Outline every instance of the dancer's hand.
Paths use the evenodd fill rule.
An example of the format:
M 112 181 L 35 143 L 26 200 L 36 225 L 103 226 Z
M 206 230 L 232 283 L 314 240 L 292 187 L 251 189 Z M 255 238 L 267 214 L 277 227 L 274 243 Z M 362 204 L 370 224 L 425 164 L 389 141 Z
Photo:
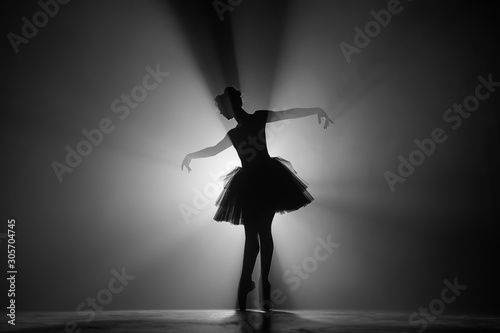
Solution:
M 188 174 L 191 170 L 191 168 L 189 166 L 190 163 L 192 158 L 191 159 L 190 154 L 187 154 L 183 160 L 181 166 L 181 172 L 185 166 L 186 167 L 188 171 Z
M 318 123 L 321 124 L 321 119 L 324 118 L 325 118 L 324 129 L 328 129 L 326 128 L 331 124 L 329 123 L 334 124 L 334 123 L 330 118 L 328 115 L 323 109 L 319 108 L 318 109 L 318 114 L 317 112 L 318 119 Z

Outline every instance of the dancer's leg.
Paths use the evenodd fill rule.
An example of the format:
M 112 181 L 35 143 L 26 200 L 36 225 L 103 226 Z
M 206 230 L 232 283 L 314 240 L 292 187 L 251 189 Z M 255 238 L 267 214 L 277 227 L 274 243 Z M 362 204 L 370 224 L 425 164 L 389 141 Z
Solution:
M 265 211 L 262 215 L 260 221 L 258 229 L 259 236 L 260 240 L 261 250 L 261 273 L 262 295 L 262 303 L 263 309 L 267 311 L 271 309 L 270 290 L 271 286 L 270 285 L 269 276 L 272 259 L 273 254 L 274 244 L 272 236 L 271 227 L 272 221 L 274 217 L 274 211 Z
M 244 251 L 243 266 L 241 276 L 241 280 L 246 282 L 251 280 L 251 276 L 255 265 L 256 258 L 259 252 L 259 245 L 257 229 L 249 223 L 244 225 L 245 231 L 245 244 Z
M 274 248 L 274 244 L 271 229 L 272 222 L 274 217 L 274 211 L 267 211 L 262 214 L 258 230 L 260 240 L 261 254 L 261 275 L 263 281 L 268 281 Z
M 246 309 L 246 301 L 248 292 L 249 292 L 255 288 L 255 284 L 252 282 L 251 277 L 259 250 L 258 231 L 250 216 L 244 216 L 245 238 L 245 242 L 243 264 L 241 276 L 239 284 L 238 295 L 238 301 L 240 310 L 245 311 Z

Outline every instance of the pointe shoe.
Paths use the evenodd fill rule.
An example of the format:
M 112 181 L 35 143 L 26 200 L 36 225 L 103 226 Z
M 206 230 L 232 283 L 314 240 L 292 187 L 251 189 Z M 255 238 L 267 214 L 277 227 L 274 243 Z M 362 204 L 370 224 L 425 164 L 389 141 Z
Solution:
M 270 297 L 271 285 L 269 281 L 262 281 L 262 297 L 263 307 L 263 311 L 268 312 L 272 309 L 271 308 L 272 303 L 270 299 Z
M 240 281 L 239 287 L 238 290 L 238 300 L 240 311 L 246 311 L 246 307 L 247 295 L 248 293 L 256 288 L 255 282 L 251 280 L 244 282 Z

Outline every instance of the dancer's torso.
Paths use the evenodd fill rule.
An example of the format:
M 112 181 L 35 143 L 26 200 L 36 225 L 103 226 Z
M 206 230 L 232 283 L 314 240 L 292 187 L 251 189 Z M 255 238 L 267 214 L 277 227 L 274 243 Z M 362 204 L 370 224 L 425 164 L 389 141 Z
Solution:
M 267 111 L 256 111 L 254 114 L 250 115 L 246 121 L 242 125 L 231 130 L 228 133 L 233 145 L 235 148 L 241 161 L 243 167 L 248 167 L 257 165 L 267 161 L 271 158 L 270 157 L 267 149 L 265 128 L 267 120 Z

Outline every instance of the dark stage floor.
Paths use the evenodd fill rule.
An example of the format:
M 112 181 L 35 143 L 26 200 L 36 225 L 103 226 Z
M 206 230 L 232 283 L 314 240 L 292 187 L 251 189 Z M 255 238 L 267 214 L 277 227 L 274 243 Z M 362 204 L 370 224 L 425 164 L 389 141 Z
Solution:
M 82 332 L 139 332 L 143 333 L 154 332 L 245 332 L 365 332 L 417 332 L 423 328 L 423 320 L 416 326 L 409 325 L 409 313 L 310 310 L 306 311 L 274 311 L 268 314 L 257 311 L 239 312 L 232 310 L 159 310 L 157 311 L 107 311 L 99 313 L 94 320 L 88 323 L 83 321 L 73 312 L 51 312 L 21 313 L 17 315 L 15 328 L 3 321 L 0 327 L 2 332 L 39 332 L 43 333 Z M 440 315 L 421 332 L 500 332 L 500 316 L 460 316 Z M 71 321 L 76 321 L 78 326 L 72 326 Z

